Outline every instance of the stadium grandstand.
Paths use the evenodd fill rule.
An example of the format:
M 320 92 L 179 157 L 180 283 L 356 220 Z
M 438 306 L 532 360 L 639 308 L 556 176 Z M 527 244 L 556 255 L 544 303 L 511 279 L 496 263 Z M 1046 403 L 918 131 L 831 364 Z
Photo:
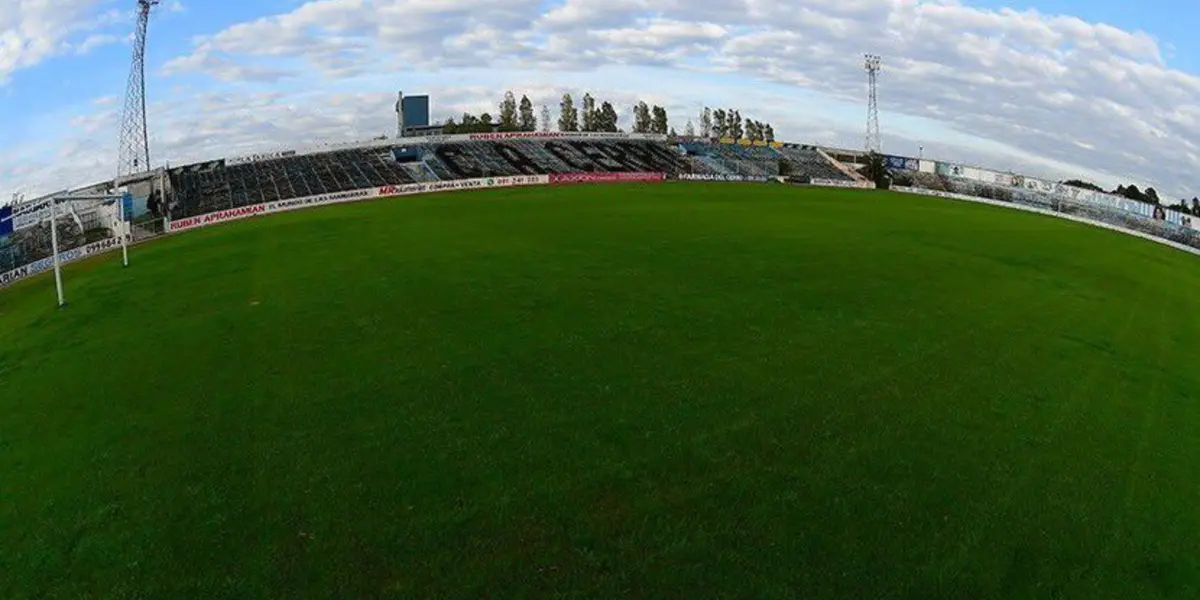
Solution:
M 480 178 L 554 174 L 656 172 L 672 179 L 692 175 L 726 176 L 735 175 L 760 182 L 785 173 L 800 177 L 852 181 L 835 163 L 812 148 L 789 145 L 748 146 L 709 140 L 668 140 L 663 136 L 639 136 L 628 134 L 564 136 L 560 134 L 513 136 L 490 136 L 436 136 L 424 138 L 405 138 L 385 143 L 374 142 L 358 147 L 308 153 L 290 151 L 246 159 L 221 160 L 174 168 L 169 171 L 171 218 L 180 218 L 275 201 L 377 187 Z
M 322 197 L 376 195 L 405 186 L 438 185 L 492 178 L 586 174 L 655 173 L 666 179 L 787 183 L 839 187 L 875 187 L 881 183 L 899 191 L 965 199 L 976 198 L 1098 222 L 1200 249 L 1200 231 L 1190 215 L 1110 194 L 1019 175 L 930 159 L 893 156 L 880 157 L 887 170 L 882 180 L 867 176 L 871 155 L 860 151 L 787 143 L 643 134 L 580 132 L 511 132 L 404 137 L 217 159 L 167 169 L 162 168 L 122 180 L 97 183 L 81 190 L 126 190 L 133 197 L 129 204 L 130 237 L 136 241 L 180 229 L 171 223 L 226 211 L 259 207 L 282 201 L 313 203 Z M 0 275 L 44 261 L 52 254 L 48 225 L 42 221 L 12 228 L 12 218 L 0 233 Z M 61 250 L 81 249 L 111 235 L 117 228 L 100 217 L 76 217 L 58 221 Z M 30 213 L 44 198 L 7 207 L 12 214 Z

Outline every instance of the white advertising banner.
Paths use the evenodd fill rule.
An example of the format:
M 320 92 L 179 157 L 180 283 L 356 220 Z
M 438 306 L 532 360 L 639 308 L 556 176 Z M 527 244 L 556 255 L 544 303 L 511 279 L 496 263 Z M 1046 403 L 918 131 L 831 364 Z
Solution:
M 12 223 L 14 231 L 20 231 L 37 225 L 50 217 L 52 200 L 56 195 L 52 195 L 18 205 L 13 207 L 12 216 Z
M 852 188 L 859 189 L 876 189 L 876 185 L 874 182 L 864 181 L 839 180 L 818 178 L 812 178 L 809 185 L 824 187 Z
M 121 247 L 121 237 L 113 237 L 99 241 L 75 249 L 60 252 L 60 262 L 64 264 Z M 0 274 L 0 287 L 5 287 L 16 282 L 53 269 L 53 257 L 48 257 L 5 273 Z
M 769 177 L 754 177 L 737 174 L 694 174 L 687 173 L 679 175 L 678 179 L 684 181 L 723 182 L 764 182 L 769 181 Z

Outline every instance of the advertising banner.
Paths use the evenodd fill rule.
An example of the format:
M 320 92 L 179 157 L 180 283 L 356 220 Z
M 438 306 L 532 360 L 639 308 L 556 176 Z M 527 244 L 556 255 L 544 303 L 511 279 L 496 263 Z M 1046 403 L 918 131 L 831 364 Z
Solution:
M 283 212 L 311 206 L 325 205 L 356 201 L 376 197 L 380 195 L 379 191 L 371 189 L 334 193 L 317 196 L 276 201 L 266 203 L 263 214 Z
M 957 177 L 963 176 L 963 166 L 954 164 L 942 162 L 936 162 L 935 172 L 939 175 Z
M 546 175 L 519 176 L 443 181 L 371 188 L 282 200 L 215 212 L 170 222 L 168 228 L 171 233 L 180 232 L 261 215 L 284 212 L 309 207 L 358 201 L 372 198 L 402 196 L 425 193 L 459 190 L 538 185 L 548 184 L 551 178 Z
M 637 172 L 633 173 L 577 173 L 555 174 L 550 175 L 549 184 L 581 183 L 641 182 L 654 182 L 663 181 L 665 177 L 664 173 Z
M 282 151 L 261 153 L 231 158 L 226 160 L 226 165 L 231 166 L 258 162 L 296 156 L 297 152 L 294 150 L 286 150 Z
M 12 227 L 14 231 L 20 231 L 37 225 L 50 217 L 51 208 L 53 197 L 46 197 L 41 199 L 13 207 L 12 210 Z
M 169 233 L 199 228 L 214 224 L 227 222 L 255 216 L 266 212 L 266 204 L 258 204 L 249 206 L 241 207 L 178 220 L 170 221 L 168 228 Z
M 818 178 L 814 178 L 810 180 L 810 185 L 824 187 L 854 188 L 859 189 L 876 189 L 876 185 L 874 182 L 864 181 L 839 180 Z
M 679 180 L 686 181 L 725 182 L 764 182 L 769 181 L 769 177 L 758 177 L 746 176 L 738 174 L 679 174 Z
M 920 161 L 916 159 L 898 156 L 884 156 L 886 169 L 895 170 L 919 171 L 920 167 Z
M 121 203 L 122 201 L 122 213 L 125 221 L 133 221 L 135 212 L 134 201 L 134 197 L 129 191 L 125 191 L 122 196 Z M 145 201 L 143 199 L 143 206 L 145 205 Z
M 506 187 L 536 185 L 544 185 L 550 182 L 550 175 L 524 175 L 522 176 L 510 176 L 504 177 L 488 178 L 485 183 L 485 187 Z
M 14 231 L 13 224 L 12 206 L 5 206 L 0 208 L 0 236 L 4 236 L 10 234 Z
M 1016 176 L 1010 173 L 1005 173 L 993 171 L 980 170 L 981 177 L 980 181 L 985 183 L 994 184 L 1006 187 L 1013 187 L 1019 185 Z
M 113 237 L 99 241 L 71 250 L 60 252 L 59 256 L 61 263 L 66 264 L 93 255 L 121 247 L 121 237 Z M 5 287 L 16 282 L 53 269 L 53 257 L 48 257 L 5 273 L 0 274 L 0 287 Z

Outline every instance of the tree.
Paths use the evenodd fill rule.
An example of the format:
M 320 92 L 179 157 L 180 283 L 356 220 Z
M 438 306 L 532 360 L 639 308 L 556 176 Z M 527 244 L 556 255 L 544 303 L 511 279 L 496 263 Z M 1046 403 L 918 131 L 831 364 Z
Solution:
M 748 140 L 752 142 L 760 140 L 759 135 L 758 122 L 748 118 L 745 121 L 745 135 Z
M 674 127 L 671 127 L 669 130 L 668 134 L 667 134 L 669 138 L 673 139 L 677 139 L 679 137 Z
M 527 96 L 523 95 L 519 104 L 519 113 L 518 124 L 521 131 L 531 132 L 537 130 L 537 121 L 534 115 L 533 105 Z
M 689 118 L 685 126 L 684 136 L 688 138 L 694 138 L 696 134 L 694 126 L 691 120 Z
M 764 126 L 764 141 L 771 143 L 775 142 L 775 134 L 772 124 L 771 126 L 769 123 Z
M 582 130 L 586 132 L 592 132 L 599 131 L 597 120 L 599 114 L 596 108 L 595 100 L 589 93 L 585 93 L 582 102 L 581 110 L 582 124 Z
M 875 183 L 879 189 L 890 189 L 890 181 L 883 156 L 872 151 L 867 158 L 867 163 L 861 168 L 860 173 Z
M 667 134 L 669 129 L 667 112 L 664 107 L 656 105 L 652 108 L 651 128 L 651 132 L 657 134 Z
M 1083 189 L 1086 189 L 1098 192 L 1105 192 L 1105 190 L 1093 183 L 1086 181 L 1076 179 L 1073 179 L 1062 182 L 1066 185 Z
M 608 132 L 618 132 L 617 126 L 619 118 L 614 106 L 610 102 L 606 101 L 602 103 L 599 113 L 599 131 Z
M 560 106 L 559 131 L 566 132 L 572 132 L 579 131 L 579 123 L 577 110 L 574 106 L 571 95 L 568 93 L 563 96 Z
M 643 100 L 634 106 L 634 122 L 633 133 L 650 133 L 651 130 L 652 120 L 649 107 Z
M 540 131 L 547 134 L 550 130 L 551 124 L 551 111 L 547 105 L 543 105 L 541 112 Z
M 479 128 L 480 132 L 489 132 L 494 130 L 493 122 L 493 118 L 490 114 L 485 112 L 479 116 Z
M 1192 210 L 1192 215 L 1200 216 L 1200 198 L 1194 197 L 1191 202 Z
M 724 138 L 728 136 L 727 117 L 725 111 L 721 109 L 717 109 L 712 112 L 712 118 L 713 128 L 711 132 L 713 137 Z
M 480 131 L 480 119 L 468 113 L 463 113 L 460 124 L 456 130 L 459 133 L 474 133 Z
M 518 128 L 517 113 L 517 103 L 513 94 L 511 91 L 506 91 L 503 101 L 499 104 L 499 127 L 501 131 L 514 131 Z
M 739 140 L 743 138 L 744 134 L 742 118 L 739 111 L 735 110 L 730 110 L 728 119 L 729 123 L 729 136 L 736 140 Z
M 449 117 L 451 118 L 447 118 L 443 126 L 443 133 L 449 135 L 457 133 L 458 126 L 455 122 L 454 117 Z
M 1160 199 L 1156 191 L 1153 187 L 1147 187 L 1143 195 L 1146 201 L 1152 204 L 1157 205 L 1161 205 Z
M 701 112 L 700 119 L 700 133 L 702 137 L 707 138 L 711 137 L 713 132 L 713 118 L 712 113 L 709 107 L 705 106 Z

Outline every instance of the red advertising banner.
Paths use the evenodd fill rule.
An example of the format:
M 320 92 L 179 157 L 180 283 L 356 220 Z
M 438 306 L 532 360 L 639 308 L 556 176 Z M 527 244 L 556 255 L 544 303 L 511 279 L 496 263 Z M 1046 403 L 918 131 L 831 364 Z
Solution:
M 637 182 L 662 182 L 665 178 L 664 173 L 641 172 L 635 173 L 574 173 L 550 174 L 550 184 L 583 183 Z

